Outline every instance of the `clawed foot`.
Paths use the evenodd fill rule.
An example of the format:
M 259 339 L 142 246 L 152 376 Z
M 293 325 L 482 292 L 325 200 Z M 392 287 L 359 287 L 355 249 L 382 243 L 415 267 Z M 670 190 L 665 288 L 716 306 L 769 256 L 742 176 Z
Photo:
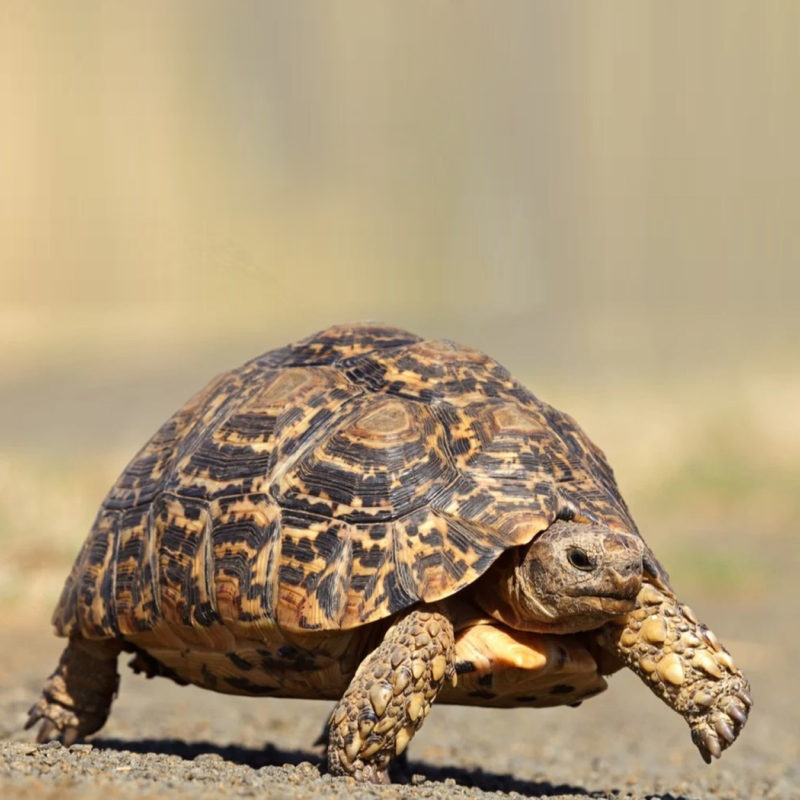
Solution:
M 63 653 L 55 671 L 46 681 L 40 698 L 31 708 L 24 728 L 29 729 L 41 721 L 36 740 L 41 743 L 59 737 L 67 747 L 81 737 L 86 736 L 99 730 L 107 719 L 111 703 L 117 692 L 119 679 L 116 669 L 116 659 L 120 646 L 114 642 L 95 642 L 73 639 Z
M 79 738 L 80 722 L 75 711 L 49 699 L 43 694 L 37 703 L 32 706 L 25 724 L 25 729 L 29 729 L 41 721 L 36 737 L 37 742 L 42 743 L 60 737 L 65 746 L 70 746 Z
M 41 743 L 58 738 L 67 746 L 71 745 L 79 738 L 90 734 L 100 729 L 107 719 L 111 700 L 116 691 L 116 680 L 113 689 L 109 694 L 94 692 L 85 688 L 73 687 L 70 693 L 62 672 L 58 669 L 47 681 L 40 698 L 30 709 L 24 729 L 29 729 L 41 721 L 36 740 Z
M 691 737 L 705 762 L 710 763 L 713 758 L 719 758 L 723 750 L 735 741 L 747 720 L 752 701 L 746 681 L 742 680 L 739 688 L 731 687 L 732 691 L 723 693 L 705 715 L 691 724 Z

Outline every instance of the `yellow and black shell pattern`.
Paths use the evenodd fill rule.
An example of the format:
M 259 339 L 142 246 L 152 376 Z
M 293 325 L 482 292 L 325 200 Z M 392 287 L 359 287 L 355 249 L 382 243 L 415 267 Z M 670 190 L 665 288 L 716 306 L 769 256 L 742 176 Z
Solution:
M 169 419 L 133 459 L 106 497 L 64 589 L 53 620 L 60 635 L 134 638 L 155 628 L 176 632 L 226 628 L 262 640 L 275 631 L 344 630 L 385 618 L 413 604 L 445 598 L 471 585 L 508 548 L 527 543 L 557 518 L 584 519 L 635 533 L 636 529 L 603 454 L 569 416 L 540 401 L 489 356 L 448 341 L 425 340 L 403 330 L 373 325 L 335 326 L 298 343 L 268 353 L 218 377 Z

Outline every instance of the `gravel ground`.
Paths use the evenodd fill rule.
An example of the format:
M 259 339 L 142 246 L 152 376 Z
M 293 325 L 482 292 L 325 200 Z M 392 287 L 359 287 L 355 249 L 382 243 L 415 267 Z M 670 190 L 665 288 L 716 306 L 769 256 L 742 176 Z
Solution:
M 756 604 L 732 609 L 692 601 L 728 645 L 752 680 L 756 709 L 739 742 L 710 768 L 704 765 L 694 749 L 683 721 L 659 702 L 631 673 L 613 677 L 609 691 L 576 709 L 492 710 L 437 706 L 412 744 L 405 782 L 386 787 L 361 786 L 348 779 L 332 779 L 322 771 L 319 749 L 312 746 L 330 706 L 323 702 L 228 697 L 159 679 L 148 681 L 124 669 L 120 695 L 105 728 L 91 741 L 65 748 L 55 742 L 39 746 L 20 728 L 42 680 L 56 662 L 62 642 L 49 636 L 43 621 L 3 626 L 0 633 L 3 662 L 0 673 L 0 795 L 4 798 L 145 798 L 159 796 L 205 798 L 213 796 L 295 798 L 376 797 L 456 797 L 685 798 L 800 798 L 800 713 L 796 696 L 795 610 L 785 603 L 769 610 Z

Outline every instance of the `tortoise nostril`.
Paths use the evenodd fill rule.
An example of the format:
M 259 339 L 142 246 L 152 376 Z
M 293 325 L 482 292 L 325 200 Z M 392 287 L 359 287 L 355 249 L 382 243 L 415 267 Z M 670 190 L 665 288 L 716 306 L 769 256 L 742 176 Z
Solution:
M 627 576 L 641 573 L 642 567 L 641 560 L 632 560 L 623 565 L 618 571 L 620 575 Z
M 596 566 L 585 551 L 576 547 L 568 549 L 567 557 L 570 564 L 576 568 L 583 571 L 592 571 Z

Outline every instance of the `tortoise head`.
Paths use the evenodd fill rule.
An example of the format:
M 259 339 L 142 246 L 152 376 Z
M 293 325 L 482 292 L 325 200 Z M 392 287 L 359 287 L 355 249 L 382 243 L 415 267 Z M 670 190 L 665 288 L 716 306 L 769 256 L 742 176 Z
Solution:
M 581 522 L 558 520 L 527 545 L 510 550 L 497 561 L 476 587 L 478 604 L 489 614 L 514 628 L 541 632 L 568 633 L 593 629 L 633 609 L 642 581 L 644 548 L 641 539 L 634 534 L 613 530 L 605 526 Z

